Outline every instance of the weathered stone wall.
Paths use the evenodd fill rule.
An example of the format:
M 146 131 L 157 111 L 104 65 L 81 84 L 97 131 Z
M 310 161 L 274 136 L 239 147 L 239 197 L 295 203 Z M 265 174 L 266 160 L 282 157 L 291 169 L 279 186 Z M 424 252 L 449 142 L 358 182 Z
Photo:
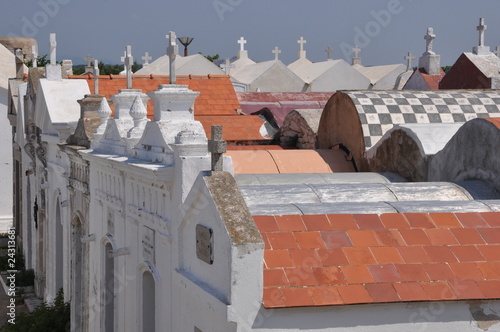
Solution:
M 322 111 L 321 109 L 311 109 L 305 110 L 294 110 L 287 115 L 281 128 L 280 145 L 286 147 L 296 147 L 302 149 L 315 149 L 317 146 L 317 134 Z

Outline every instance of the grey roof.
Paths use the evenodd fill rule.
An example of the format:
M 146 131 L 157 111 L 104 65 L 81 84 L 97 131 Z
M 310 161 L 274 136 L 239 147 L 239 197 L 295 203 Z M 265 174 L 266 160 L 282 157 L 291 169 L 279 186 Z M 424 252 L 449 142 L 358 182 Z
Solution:
M 253 215 L 322 214 L 355 213 L 361 214 L 406 212 L 483 212 L 500 210 L 500 194 L 486 183 L 481 181 L 466 181 L 459 184 L 448 182 L 420 182 L 416 183 L 402 182 L 391 182 L 387 177 L 377 173 L 336 173 L 332 174 L 295 174 L 237 175 L 236 179 L 246 203 Z

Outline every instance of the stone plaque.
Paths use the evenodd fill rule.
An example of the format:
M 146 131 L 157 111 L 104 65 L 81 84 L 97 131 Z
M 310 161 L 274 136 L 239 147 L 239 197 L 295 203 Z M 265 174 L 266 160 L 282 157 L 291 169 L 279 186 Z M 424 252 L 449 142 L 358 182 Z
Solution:
M 143 258 L 153 264 L 155 264 L 155 231 L 148 227 L 144 226 L 143 229 L 143 236 L 142 240 L 143 252 Z
M 213 230 L 207 227 L 198 224 L 196 227 L 196 253 L 198 258 L 208 264 L 213 264 Z

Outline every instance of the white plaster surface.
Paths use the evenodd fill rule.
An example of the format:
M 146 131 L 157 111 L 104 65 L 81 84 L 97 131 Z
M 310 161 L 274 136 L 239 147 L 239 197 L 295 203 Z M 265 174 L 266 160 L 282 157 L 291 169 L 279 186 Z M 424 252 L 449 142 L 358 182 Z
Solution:
M 176 75 L 225 75 L 224 71 L 200 54 L 196 54 L 185 57 L 178 55 L 175 61 L 176 63 Z M 135 73 L 137 75 L 147 75 L 151 74 L 162 75 L 169 75 L 169 59 L 168 55 L 164 55 L 151 63 L 147 66 L 142 68 Z
M 76 124 L 80 116 L 80 106 L 76 100 L 83 99 L 85 95 L 90 93 L 88 85 L 84 80 L 72 80 L 50 81 L 46 79 L 40 79 L 36 106 L 35 121 L 36 125 L 41 128 L 43 133 L 57 135 L 64 132 L 63 139 L 69 136 L 76 127 Z

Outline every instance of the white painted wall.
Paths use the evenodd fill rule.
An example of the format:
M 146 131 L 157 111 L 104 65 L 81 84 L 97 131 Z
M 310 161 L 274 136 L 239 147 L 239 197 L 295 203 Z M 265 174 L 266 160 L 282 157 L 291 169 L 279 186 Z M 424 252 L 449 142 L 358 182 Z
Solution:
M 0 178 L 0 200 L 3 204 L 0 204 L 0 233 L 6 233 L 13 223 L 13 176 L 12 141 L 12 129 L 7 118 L 8 108 L 8 79 L 16 77 L 15 66 L 15 56 L 6 48 L 0 44 L 0 152 L 0 174 L 3 174 Z

